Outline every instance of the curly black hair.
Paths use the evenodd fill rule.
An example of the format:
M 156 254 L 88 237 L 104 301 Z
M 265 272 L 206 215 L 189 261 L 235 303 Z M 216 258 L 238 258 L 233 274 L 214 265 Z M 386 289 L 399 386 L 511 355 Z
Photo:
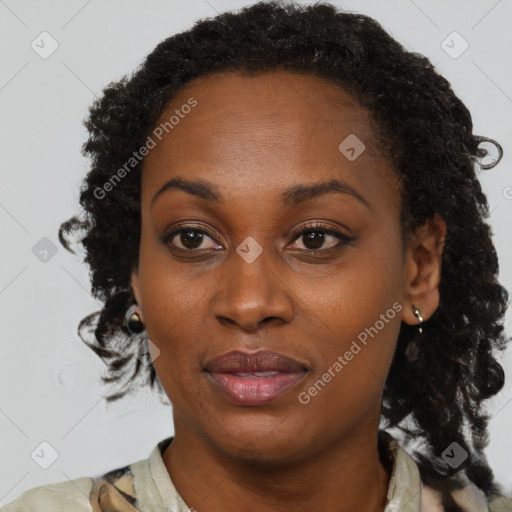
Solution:
M 491 239 L 492 231 L 485 219 L 489 217 L 488 204 L 476 174 L 494 165 L 482 163 L 488 152 L 482 145 L 483 140 L 493 143 L 499 152 L 495 165 L 502 157 L 501 145 L 491 139 L 473 134 L 472 117 L 447 80 L 438 74 L 426 56 L 406 50 L 369 16 L 342 11 L 327 2 L 308 5 L 278 2 L 259 2 L 241 9 L 199 20 L 191 29 L 168 38 L 158 44 L 134 73 L 108 85 L 90 108 L 90 115 L 84 123 L 90 135 L 81 152 L 91 158 L 91 167 L 81 187 L 80 203 L 84 211 L 60 225 L 59 241 L 70 251 L 70 234 L 79 233 L 91 276 L 92 294 L 104 303 L 103 309 L 88 316 L 79 324 L 79 336 L 107 363 L 109 374 L 101 380 L 113 383 L 127 377 L 124 389 L 107 397 L 107 401 L 116 400 L 131 390 L 136 376 L 144 373 L 151 386 L 163 391 L 153 366 L 144 366 L 136 355 L 141 346 L 124 324 L 126 310 L 134 303 L 129 274 L 138 264 L 141 224 L 140 199 L 143 158 L 106 194 L 97 193 L 146 141 L 162 113 L 176 93 L 195 78 L 219 72 L 235 71 L 250 74 L 278 70 L 320 76 L 338 85 L 372 115 L 380 148 L 395 170 L 401 186 L 400 226 L 403 240 L 437 212 L 447 224 L 447 234 L 443 250 L 439 307 L 424 325 L 422 339 L 417 339 L 418 329 L 402 322 L 395 353 L 384 389 L 381 413 L 389 428 L 397 427 L 406 439 L 422 440 L 425 453 L 413 452 L 423 481 L 436 488 L 462 486 L 457 475 L 464 474 L 490 497 L 501 491 L 483 452 L 488 443 L 488 415 L 481 412 L 482 401 L 498 393 L 504 385 L 504 371 L 494 356 L 510 341 L 504 336 L 503 317 L 508 306 L 508 292 L 498 281 L 498 258 Z M 440 456 L 451 442 L 456 442 L 471 455 L 455 470 Z M 417 359 L 410 362 L 404 350 L 415 339 L 421 347 Z M 94 326 L 94 343 L 81 335 L 82 328 Z

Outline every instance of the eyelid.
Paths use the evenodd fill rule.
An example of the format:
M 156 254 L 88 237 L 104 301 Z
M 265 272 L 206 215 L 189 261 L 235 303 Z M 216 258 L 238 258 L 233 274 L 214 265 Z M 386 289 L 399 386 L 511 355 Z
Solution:
M 316 231 L 333 236 L 339 239 L 339 243 L 332 247 L 324 249 L 298 249 L 302 251 L 319 252 L 325 252 L 331 250 L 340 248 L 354 241 L 354 238 L 346 234 L 318 221 L 313 221 L 301 227 L 291 233 L 287 232 L 287 237 L 292 235 L 291 244 L 301 236 L 310 231 Z M 175 226 L 163 235 L 162 240 L 164 244 L 169 245 L 170 240 L 176 235 L 186 230 L 195 231 L 202 234 L 205 234 L 218 244 L 221 245 L 211 233 L 204 226 L 185 223 Z M 174 249 L 178 249 L 183 251 L 192 253 L 197 252 L 204 252 L 217 249 L 183 249 L 179 247 L 174 247 Z
M 335 228 L 317 221 L 311 221 L 311 222 L 300 228 L 289 233 L 289 236 L 293 236 L 294 241 L 297 237 L 297 236 L 313 230 L 318 231 L 338 237 L 348 239 L 352 238 L 351 237 Z
M 218 244 L 221 245 L 216 239 L 214 235 L 209 232 L 206 228 L 200 225 L 186 223 L 184 224 L 176 225 L 171 229 L 165 232 L 162 238 L 162 242 L 167 245 L 173 237 L 181 232 L 189 230 L 190 231 L 195 231 L 200 233 L 205 234 Z M 197 252 L 201 250 L 194 249 L 182 249 L 176 246 L 175 249 L 180 249 L 184 251 L 191 252 Z
M 336 245 L 328 248 L 320 249 L 297 249 L 301 251 L 306 251 L 314 253 L 326 253 L 329 251 L 340 249 L 354 241 L 354 238 L 338 230 L 327 225 L 323 224 L 318 221 L 314 221 L 294 231 L 291 235 L 293 242 L 308 232 L 320 232 L 337 238 L 339 241 Z

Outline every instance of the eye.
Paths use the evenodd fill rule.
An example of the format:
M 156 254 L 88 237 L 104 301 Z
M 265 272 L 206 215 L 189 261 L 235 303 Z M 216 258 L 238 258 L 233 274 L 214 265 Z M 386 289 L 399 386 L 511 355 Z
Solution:
M 353 241 L 353 239 L 339 232 L 321 224 L 311 224 L 295 234 L 294 240 L 302 238 L 304 247 L 291 247 L 294 249 L 317 252 L 322 251 L 327 251 L 331 249 L 339 249 L 343 246 Z M 191 225 L 189 226 L 182 226 L 172 231 L 163 237 L 163 242 L 173 248 L 191 252 L 195 250 L 208 250 L 221 248 L 209 233 L 203 229 Z M 214 242 L 210 246 L 206 245 L 208 240 Z M 327 247 L 321 247 L 326 243 L 332 243 Z
M 352 241 L 352 239 L 342 233 L 320 224 L 312 224 L 298 232 L 295 240 L 302 239 L 304 247 L 292 247 L 298 249 L 312 251 L 335 249 L 338 249 Z M 332 243 L 327 247 L 322 247 L 325 243 Z
M 213 239 L 205 230 L 192 226 L 185 226 L 174 230 L 166 235 L 163 240 L 165 244 L 173 246 L 175 248 L 184 250 L 207 249 L 213 249 L 220 246 L 217 244 L 209 247 L 202 244 L 209 239 L 213 241 Z

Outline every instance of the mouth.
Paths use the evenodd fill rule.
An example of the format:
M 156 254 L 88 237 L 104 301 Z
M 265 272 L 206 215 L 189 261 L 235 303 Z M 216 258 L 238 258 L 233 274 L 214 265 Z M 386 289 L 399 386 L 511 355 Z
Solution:
M 299 383 L 309 370 L 307 365 L 276 352 L 266 350 L 250 354 L 242 351 L 233 351 L 211 360 L 204 369 L 215 389 L 221 393 L 232 402 L 238 405 L 254 406 L 266 404 L 276 400 Z

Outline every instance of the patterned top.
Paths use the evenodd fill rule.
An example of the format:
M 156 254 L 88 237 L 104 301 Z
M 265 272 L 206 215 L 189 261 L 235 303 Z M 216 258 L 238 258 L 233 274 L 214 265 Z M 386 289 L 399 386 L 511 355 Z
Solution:
M 36 511 L 71 512 L 195 512 L 182 499 L 171 480 L 163 461 L 162 454 L 172 441 L 172 436 L 157 443 L 149 457 L 96 477 L 85 477 L 37 487 L 24 492 L 19 498 L 2 508 L 2 512 L 27 512 Z M 385 431 L 379 431 L 379 437 L 383 442 L 392 465 L 386 505 L 384 512 L 444 512 L 437 492 L 422 483 L 416 463 L 391 435 Z M 497 495 L 488 503 L 483 492 L 469 481 L 464 489 L 454 492 L 452 496 L 463 512 L 512 512 L 512 499 Z

